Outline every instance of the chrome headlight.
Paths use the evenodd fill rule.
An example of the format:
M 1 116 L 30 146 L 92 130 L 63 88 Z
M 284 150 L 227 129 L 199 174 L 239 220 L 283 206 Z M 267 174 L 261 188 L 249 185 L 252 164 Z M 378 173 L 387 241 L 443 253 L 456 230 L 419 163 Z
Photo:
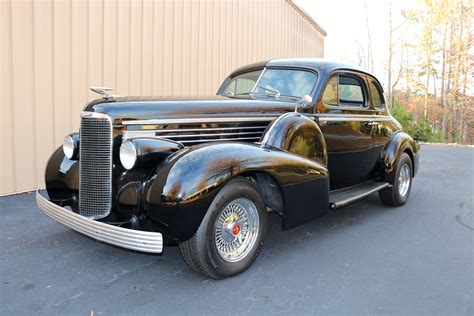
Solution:
M 120 148 L 120 152 L 119 154 L 121 163 L 124 168 L 128 170 L 132 169 L 135 165 L 137 160 L 137 150 L 134 144 L 130 141 L 127 141 L 123 142 Z
M 79 149 L 79 136 L 76 132 L 75 134 L 71 134 L 67 136 L 64 138 L 63 147 L 63 151 L 66 157 L 71 160 L 76 160 L 78 159 Z

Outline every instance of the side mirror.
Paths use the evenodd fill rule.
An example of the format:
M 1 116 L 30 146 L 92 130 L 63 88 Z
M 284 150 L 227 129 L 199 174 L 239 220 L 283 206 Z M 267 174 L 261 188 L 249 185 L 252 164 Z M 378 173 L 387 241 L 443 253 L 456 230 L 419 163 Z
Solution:
M 309 108 L 312 104 L 313 99 L 312 98 L 310 95 L 305 95 L 300 98 L 301 99 L 297 102 L 297 106 L 301 107 L 301 108 L 305 109 Z

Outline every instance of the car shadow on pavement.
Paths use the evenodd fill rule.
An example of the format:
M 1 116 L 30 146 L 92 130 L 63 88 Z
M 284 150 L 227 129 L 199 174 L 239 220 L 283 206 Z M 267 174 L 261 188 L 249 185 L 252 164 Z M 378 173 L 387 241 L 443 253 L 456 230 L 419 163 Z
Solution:
M 366 199 L 336 210 L 329 210 L 326 214 L 303 225 L 284 232 L 281 227 L 281 217 L 275 213 L 269 213 L 268 229 L 263 249 L 254 266 L 265 265 L 267 260 L 283 260 L 294 252 L 299 252 L 297 245 L 304 251 L 308 248 L 317 251 L 319 243 L 327 239 L 337 238 L 337 235 L 375 217 L 382 216 L 385 212 L 396 211 L 393 207 L 384 206 L 379 202 L 378 197 L 374 195 Z M 72 231 L 62 233 L 57 236 L 50 236 L 54 239 L 65 239 L 65 233 L 70 237 L 64 247 L 74 247 L 79 238 L 87 239 L 87 246 L 80 249 L 91 248 L 87 251 L 90 261 L 90 256 L 94 257 L 94 251 L 101 252 L 97 259 L 104 258 L 108 261 L 112 260 L 118 263 L 122 260 L 129 261 L 126 257 L 136 257 L 135 262 L 148 266 L 154 272 L 151 274 L 170 274 L 175 276 L 179 274 L 185 274 L 187 279 L 207 280 L 188 269 L 181 257 L 177 244 L 166 244 L 162 254 L 148 254 L 120 248 L 115 246 L 100 243 L 95 246 L 98 242 L 89 237 L 85 237 Z M 79 251 L 77 260 L 81 260 L 82 255 Z M 156 265 L 149 262 L 156 262 Z M 252 265 L 249 270 L 253 269 Z
M 3 287 L 10 289 L 3 292 L 11 310 L 34 309 L 33 305 L 41 306 L 38 313 L 58 312 L 84 311 L 84 302 L 100 302 L 101 309 L 113 310 L 123 305 L 132 298 L 143 304 L 163 304 L 184 291 L 192 296 L 199 296 L 203 291 L 215 296 L 219 287 L 239 285 L 239 289 L 235 295 L 245 297 L 255 284 L 255 279 L 268 280 L 274 275 L 280 275 L 280 281 L 291 282 L 292 274 L 303 273 L 304 269 L 310 269 L 305 273 L 315 273 L 314 267 L 320 264 L 327 267 L 334 258 L 334 244 L 341 248 L 348 247 L 344 240 L 351 243 L 351 234 L 347 233 L 395 209 L 381 205 L 376 195 L 367 199 L 328 213 L 299 227 L 286 231 L 281 230 L 281 217 L 273 212 L 269 214 L 268 228 L 265 243 L 262 251 L 254 264 L 245 272 L 232 278 L 217 281 L 200 276 L 189 269 L 182 259 L 177 246 L 165 246 L 163 254 L 158 255 L 136 252 L 101 243 L 80 234 L 49 219 L 39 212 L 28 219 L 35 228 L 21 234 L 25 241 L 34 240 L 33 243 L 19 242 L 4 252 L 8 257 L 4 266 L 5 274 Z M 97 298 L 109 296 L 112 292 L 120 297 L 124 297 L 124 302 L 104 302 Z M 202 283 L 214 285 L 203 288 Z M 16 221 L 24 221 L 19 216 Z M 154 296 L 160 299 L 150 300 Z M 196 297 L 195 305 L 200 300 Z

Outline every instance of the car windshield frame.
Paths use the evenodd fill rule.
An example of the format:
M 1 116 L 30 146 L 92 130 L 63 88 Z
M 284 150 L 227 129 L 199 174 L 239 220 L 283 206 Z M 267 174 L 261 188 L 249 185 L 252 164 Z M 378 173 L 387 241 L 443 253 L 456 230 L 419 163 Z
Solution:
M 252 90 L 249 95 L 255 99 L 262 97 L 265 99 L 289 100 L 290 101 L 299 100 L 302 96 L 285 95 L 280 93 L 270 94 L 264 94 L 255 92 L 259 87 L 262 79 L 265 73 L 269 70 L 279 70 L 286 71 L 290 70 L 297 71 L 306 72 L 310 73 L 314 75 L 314 83 L 308 95 L 313 96 L 319 81 L 320 77 L 318 72 L 313 69 L 300 67 L 271 67 L 268 66 L 263 69 Z
M 224 81 L 216 94 L 220 95 L 233 98 L 239 98 L 245 96 L 250 96 L 251 93 L 264 70 L 264 67 L 256 69 L 250 69 L 246 71 L 240 72 L 231 77 L 229 77 L 225 80 Z M 252 87 L 248 92 L 233 94 L 235 93 L 228 93 L 226 94 L 225 92 L 234 81 L 235 80 L 240 76 L 249 74 L 254 72 L 259 72 L 255 82 Z

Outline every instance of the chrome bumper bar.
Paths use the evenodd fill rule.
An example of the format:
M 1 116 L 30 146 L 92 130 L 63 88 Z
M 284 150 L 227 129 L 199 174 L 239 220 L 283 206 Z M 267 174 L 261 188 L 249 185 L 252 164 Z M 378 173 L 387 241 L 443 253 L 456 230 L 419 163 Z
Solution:
M 36 201 L 39 208 L 51 218 L 69 227 L 78 232 L 95 239 L 106 243 L 125 248 L 138 251 L 152 253 L 161 253 L 163 246 L 162 233 L 134 230 L 120 227 L 93 220 L 80 215 L 53 203 L 46 198 L 37 190 L 36 197 Z

